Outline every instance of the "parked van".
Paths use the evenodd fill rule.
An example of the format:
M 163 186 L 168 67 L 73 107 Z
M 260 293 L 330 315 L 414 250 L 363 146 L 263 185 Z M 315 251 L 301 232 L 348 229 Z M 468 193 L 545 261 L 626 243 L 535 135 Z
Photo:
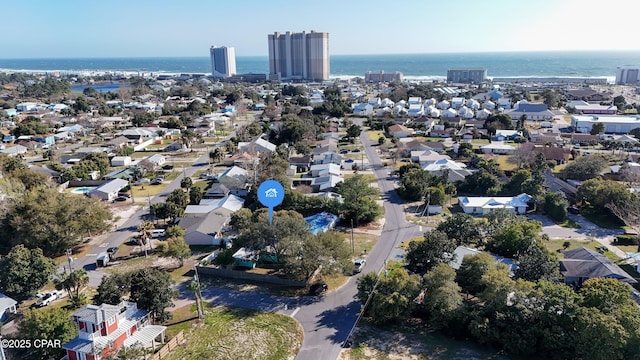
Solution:
M 151 237 L 154 238 L 158 238 L 163 237 L 166 235 L 166 231 L 163 229 L 155 229 L 151 231 Z

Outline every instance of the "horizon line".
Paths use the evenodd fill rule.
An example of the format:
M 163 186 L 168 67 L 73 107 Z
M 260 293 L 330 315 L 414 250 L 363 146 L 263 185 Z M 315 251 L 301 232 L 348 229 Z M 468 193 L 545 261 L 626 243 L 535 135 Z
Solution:
M 415 55 L 440 55 L 463 54 L 493 54 L 516 53 L 582 53 L 587 52 L 596 53 L 617 52 L 640 53 L 640 49 L 636 50 L 626 49 L 577 49 L 575 50 L 508 50 L 480 51 L 465 51 L 436 52 L 400 53 L 383 53 L 337 54 L 330 54 L 329 57 L 334 56 L 392 56 Z M 160 55 L 153 55 L 151 56 L 86 56 L 64 57 L 53 56 L 45 57 L 0 57 L 0 60 L 44 60 L 67 59 L 143 59 L 166 58 L 207 58 L 210 56 L 204 55 L 188 55 L 182 56 Z M 251 57 L 268 57 L 268 54 L 252 55 L 236 55 L 236 58 Z

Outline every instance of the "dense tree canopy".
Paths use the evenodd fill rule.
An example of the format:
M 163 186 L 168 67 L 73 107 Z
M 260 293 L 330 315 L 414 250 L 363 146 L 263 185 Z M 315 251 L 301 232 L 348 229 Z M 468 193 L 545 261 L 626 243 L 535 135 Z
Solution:
M 410 241 L 405 258 L 407 269 L 415 273 L 423 274 L 436 266 L 440 263 L 448 263 L 452 260 L 454 251 L 456 247 L 456 243 L 449 239 L 445 233 L 436 230 L 432 230 L 424 233 L 424 240 L 415 241 Z
M 10 297 L 20 301 L 35 295 L 37 291 L 47 283 L 55 270 L 55 265 L 54 261 L 44 256 L 40 248 L 28 249 L 22 245 L 18 245 L 13 247 L 9 253 L 0 259 L 0 291 Z
M 607 160 L 603 157 L 599 155 L 587 155 L 579 157 L 573 162 L 568 164 L 561 172 L 560 176 L 565 179 L 570 179 L 583 181 L 598 177 L 608 164 Z
M 361 175 L 355 175 L 338 184 L 337 189 L 337 193 L 341 195 L 343 199 L 343 203 L 339 207 L 341 216 L 345 221 L 349 221 L 353 220 L 356 225 L 365 224 L 375 220 L 381 213 L 381 207 L 375 202 L 374 197 L 379 195 L 379 190 L 370 186 L 366 178 Z
M 58 340 L 63 344 L 69 341 L 76 336 L 78 332 L 76 324 L 72 321 L 71 314 L 67 310 L 57 307 L 50 307 L 43 309 L 26 310 L 23 318 L 18 325 L 19 339 L 31 340 L 31 345 L 36 340 Z M 27 349 L 16 349 L 16 355 L 24 356 L 25 359 L 60 359 L 65 353 L 64 349 L 57 347 L 49 347 L 45 346 L 39 347 L 33 346 Z
M 24 194 L 2 224 L 2 232 L 7 235 L 2 237 L 2 246 L 9 248 L 17 244 L 23 244 L 28 248 L 41 248 L 45 255 L 58 255 L 64 253 L 67 248 L 72 247 L 80 242 L 82 237 L 99 233 L 108 229 L 110 225 L 109 221 L 112 216 L 109 210 L 100 204 L 97 200 L 59 192 L 52 188 L 37 188 Z

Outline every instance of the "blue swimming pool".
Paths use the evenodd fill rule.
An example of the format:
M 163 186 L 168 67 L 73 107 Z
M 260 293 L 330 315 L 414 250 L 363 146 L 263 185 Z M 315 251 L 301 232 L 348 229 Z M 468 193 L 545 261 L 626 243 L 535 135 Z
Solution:
M 72 190 L 71 193 L 80 194 L 85 194 L 91 192 L 96 187 L 79 187 Z
M 338 220 L 338 216 L 335 215 L 328 212 L 322 212 L 306 217 L 305 220 L 310 226 L 310 230 L 314 235 L 320 232 L 324 232 L 334 227 Z

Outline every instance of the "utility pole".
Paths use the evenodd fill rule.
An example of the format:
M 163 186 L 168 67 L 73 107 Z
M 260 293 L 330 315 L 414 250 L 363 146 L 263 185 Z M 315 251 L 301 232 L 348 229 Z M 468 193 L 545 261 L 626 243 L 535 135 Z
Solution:
M 197 269 L 197 265 L 195 265 L 194 268 L 195 276 L 194 274 L 194 279 L 196 282 L 196 286 L 197 286 L 195 294 L 196 301 L 196 305 L 199 319 L 202 319 L 203 316 L 202 305 L 201 285 L 200 284 L 199 277 Z
M 352 254 L 355 254 L 354 239 L 354 232 L 353 223 L 353 219 L 351 219 L 351 238 Z
M 71 248 L 67 248 L 66 250 L 66 254 L 68 258 L 69 272 L 70 273 L 72 272 L 72 268 L 71 264 L 73 260 L 72 255 L 72 250 Z

